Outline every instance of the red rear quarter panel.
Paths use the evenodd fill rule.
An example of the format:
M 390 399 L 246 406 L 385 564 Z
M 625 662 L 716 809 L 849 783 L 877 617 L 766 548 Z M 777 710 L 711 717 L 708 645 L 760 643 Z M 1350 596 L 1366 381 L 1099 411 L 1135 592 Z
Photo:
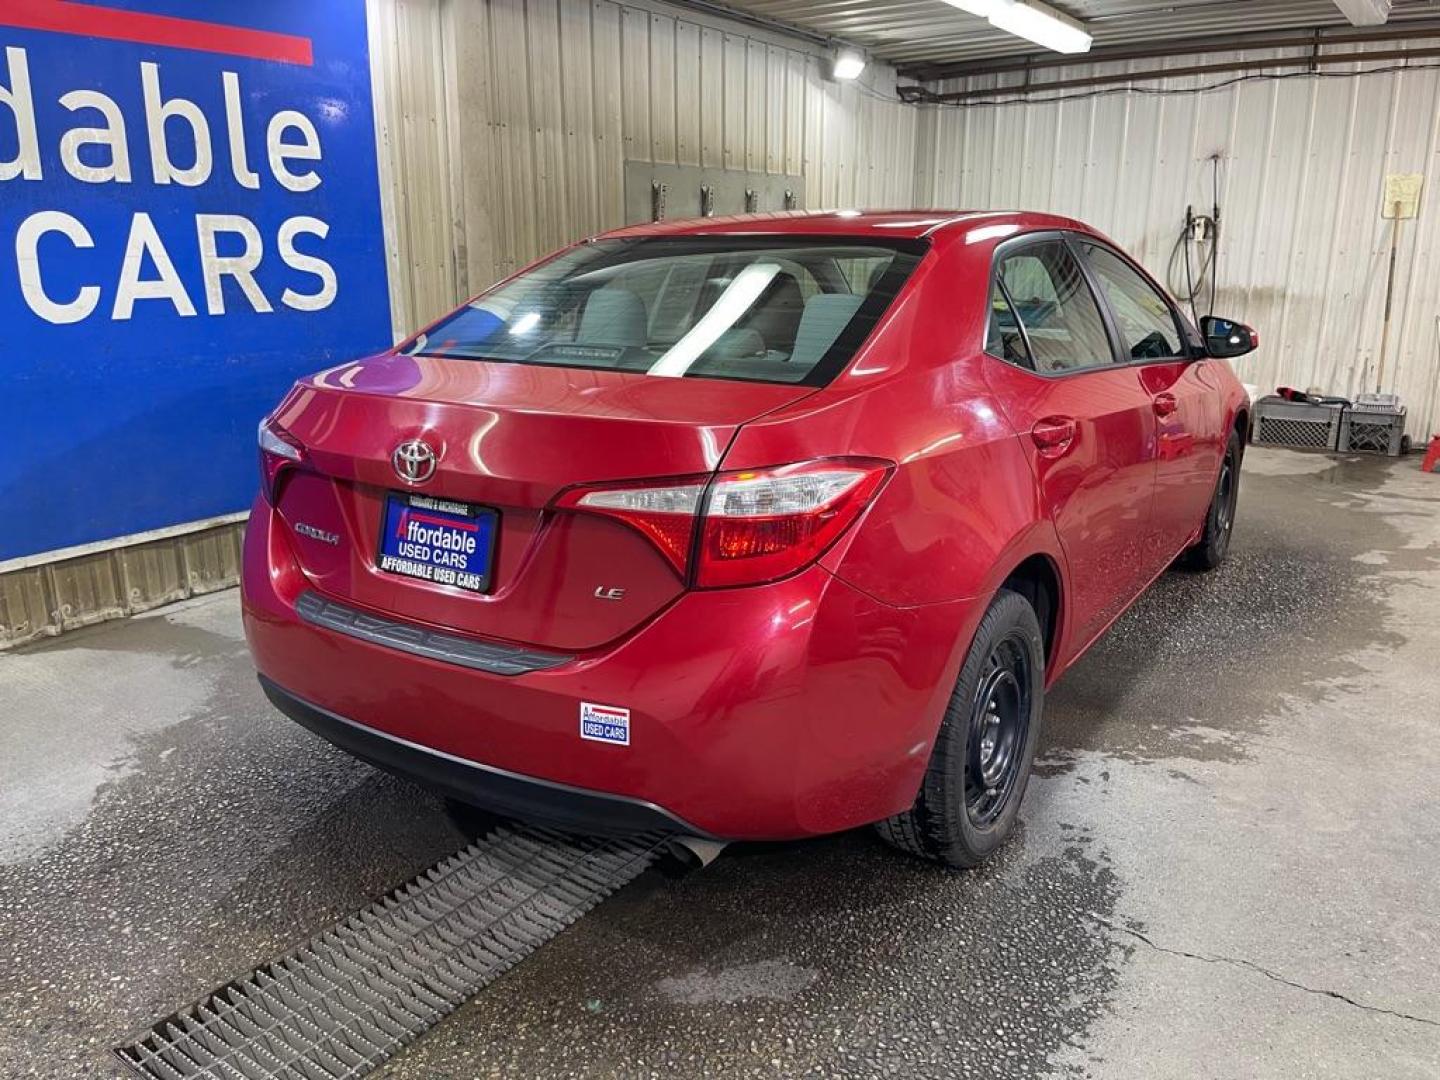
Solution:
M 840 577 L 887 604 L 912 606 L 989 597 L 1018 562 L 1035 553 L 1059 557 L 1053 531 L 1042 510 L 1027 456 L 981 373 L 990 255 L 997 237 L 972 244 L 962 240 L 938 240 L 906 292 L 848 369 L 826 390 L 742 427 L 726 456 L 725 468 L 745 468 L 843 453 L 884 458 L 896 463 L 896 471 L 863 520 L 822 561 Z

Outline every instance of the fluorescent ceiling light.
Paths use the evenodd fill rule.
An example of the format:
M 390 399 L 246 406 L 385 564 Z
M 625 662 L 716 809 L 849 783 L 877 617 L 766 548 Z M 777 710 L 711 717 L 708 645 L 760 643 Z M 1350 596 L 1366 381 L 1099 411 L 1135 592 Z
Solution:
M 1342 12 L 1351 24 L 1358 26 L 1379 25 L 1386 23 L 1392 7 L 1392 0 L 1335 0 L 1336 5 Z
M 1038 0 L 944 0 L 950 5 L 977 17 L 987 18 L 993 26 L 1051 50 L 1063 53 L 1082 53 L 1090 51 L 1092 37 L 1082 23 Z M 1388 6 L 1389 0 L 1336 0 L 1343 7 L 1347 4 L 1363 5 L 1384 3 Z
M 867 65 L 864 57 L 857 51 L 850 49 L 841 49 L 836 53 L 832 67 L 833 79 L 847 81 L 857 79 Z
M 996 27 L 1051 50 L 1067 54 L 1089 52 L 1093 38 L 1080 22 L 1036 0 L 994 0 L 988 16 L 990 23 Z
M 944 0 L 950 5 L 975 16 L 983 18 L 988 18 L 995 6 L 994 0 Z

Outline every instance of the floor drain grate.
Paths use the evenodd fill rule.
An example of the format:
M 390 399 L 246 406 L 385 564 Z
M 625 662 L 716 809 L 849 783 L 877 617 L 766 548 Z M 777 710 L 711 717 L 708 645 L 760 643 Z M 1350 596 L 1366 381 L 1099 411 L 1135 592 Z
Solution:
M 290 955 L 224 987 L 192 1007 L 156 1025 L 146 1037 L 116 1050 L 121 1059 L 143 1076 L 159 1080 L 204 1077 L 220 1080 L 333 1080 L 364 1075 L 645 868 L 657 857 L 667 837 L 655 833 L 621 839 L 579 838 L 527 827 L 506 827 L 449 858 L 378 903 L 315 938 Z

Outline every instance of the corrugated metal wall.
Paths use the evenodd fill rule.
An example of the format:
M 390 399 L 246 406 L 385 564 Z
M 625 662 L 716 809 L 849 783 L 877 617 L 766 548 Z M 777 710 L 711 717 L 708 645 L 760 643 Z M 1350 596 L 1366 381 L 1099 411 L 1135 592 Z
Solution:
M 1380 191 L 1386 172 L 1427 172 L 1420 218 L 1401 226 L 1394 311 L 1383 382 L 1407 401 L 1416 437 L 1440 422 L 1433 380 L 1440 362 L 1440 168 L 1440 71 L 1249 81 L 1206 93 L 1187 93 L 1220 77 L 1192 75 L 1149 84 L 1162 94 L 1111 93 L 1063 102 L 919 110 L 893 102 L 894 72 L 872 65 L 869 87 L 829 81 L 823 52 L 791 38 L 642 0 L 369 0 L 392 265 L 392 298 L 398 336 L 544 252 L 581 235 L 623 223 L 623 161 L 636 160 L 804 174 L 809 205 L 1032 207 L 1074 214 L 1109 232 L 1163 279 L 1187 203 L 1209 212 L 1212 155 L 1219 154 L 1223 227 L 1216 308 L 1262 329 L 1262 350 L 1238 365 L 1245 379 L 1264 388 L 1285 384 L 1351 394 L 1375 388 L 1390 225 L 1380 217 Z M 1235 53 L 1173 59 L 1173 65 L 1241 59 Z M 1064 70 L 1065 79 L 1124 68 L 1095 65 Z M 993 80 L 937 86 L 942 90 L 1004 85 Z
M 114 618 L 126 616 L 189 597 L 232 586 L 238 581 L 244 521 L 228 521 L 173 535 L 0 573 L 0 649 Z
M 923 122 L 919 198 L 940 205 L 1043 208 L 1079 217 L 1105 230 L 1162 279 L 1188 203 L 1208 214 L 1212 200 L 1210 155 L 1221 154 L 1222 239 L 1216 312 L 1251 322 L 1261 331 L 1262 350 L 1235 363 L 1242 377 L 1267 391 L 1277 385 L 1314 386 L 1345 395 L 1375 389 L 1391 224 L 1381 218 L 1382 183 L 1386 173 L 1426 173 L 1419 218 L 1401 225 L 1392 327 L 1383 380 L 1387 391 L 1401 394 L 1410 411 L 1408 428 L 1417 442 L 1440 422 L 1435 383 L 1440 352 L 1440 70 L 1415 70 L 1403 73 L 1245 82 L 1207 93 L 1174 93 L 1220 80 L 1217 75 L 1180 77 L 1153 83 L 1164 95 L 1113 93 L 1058 102 L 928 109 Z M 1067 68 L 1065 79 L 1124 68 L 1114 65 Z M 997 86 L 992 80 L 937 85 L 941 92 Z M 1239 57 L 1211 55 L 1172 59 L 1173 66 Z
M 804 175 L 809 206 L 910 206 L 914 200 L 918 112 L 894 101 L 894 73 L 872 64 L 862 85 L 836 83 L 824 77 L 829 55 L 794 38 L 661 5 L 590 0 L 369 0 L 386 215 L 392 222 L 392 296 L 397 335 L 406 333 L 541 254 L 583 235 L 624 224 L 623 162 L 633 160 Z

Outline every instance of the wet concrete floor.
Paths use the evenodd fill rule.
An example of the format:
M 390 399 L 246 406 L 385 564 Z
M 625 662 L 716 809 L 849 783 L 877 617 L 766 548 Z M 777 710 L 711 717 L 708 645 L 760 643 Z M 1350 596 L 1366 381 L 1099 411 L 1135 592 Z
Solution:
M 1214 575 L 1168 573 L 1050 695 L 1043 755 L 1016 840 L 992 866 L 951 874 L 896 855 L 865 831 L 802 844 L 733 848 L 703 873 L 682 877 L 651 871 L 461 1009 L 384 1070 L 396 1078 L 603 1076 L 1440 1077 L 1440 477 L 1420 475 L 1415 460 L 1350 459 L 1255 448 L 1248 455 L 1232 561 Z M 0 656 L 0 1077 L 123 1076 L 108 1048 L 400 884 L 464 842 L 431 796 L 347 758 L 271 712 L 253 681 L 231 591 Z

